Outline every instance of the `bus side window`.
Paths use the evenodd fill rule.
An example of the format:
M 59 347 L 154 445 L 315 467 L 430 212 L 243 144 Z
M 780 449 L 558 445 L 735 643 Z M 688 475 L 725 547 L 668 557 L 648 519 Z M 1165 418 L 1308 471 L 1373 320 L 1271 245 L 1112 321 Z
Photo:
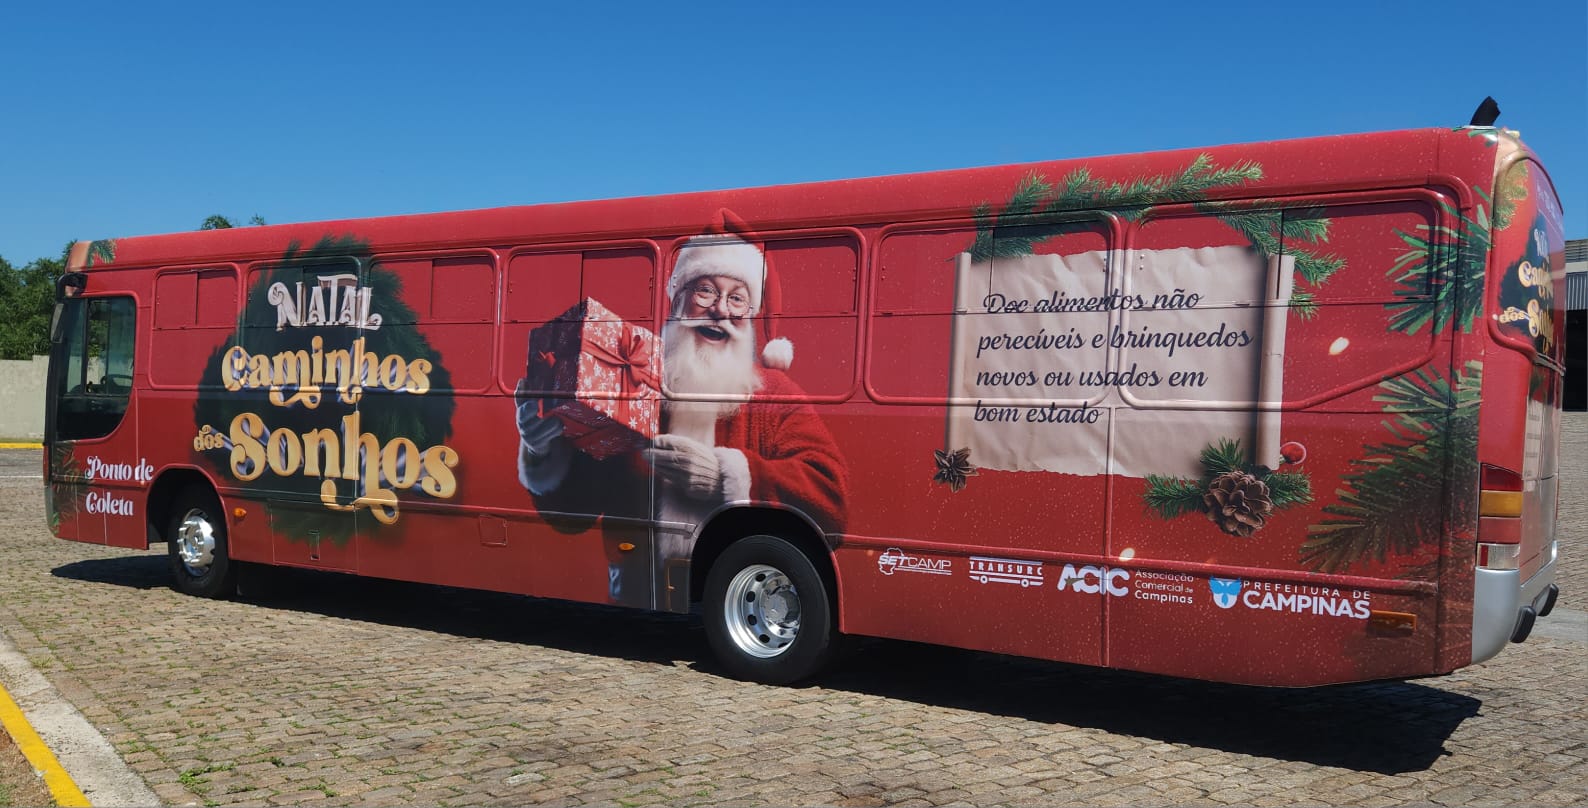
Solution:
M 499 381 L 505 390 L 514 390 L 521 379 L 528 378 L 531 361 L 528 350 L 531 333 L 564 319 L 585 299 L 600 304 L 586 313 L 593 319 L 609 321 L 615 319 L 651 331 L 655 329 L 653 302 L 655 291 L 656 250 L 648 244 L 633 243 L 571 250 L 520 252 L 508 258 Z M 535 389 L 536 394 L 566 395 L 569 391 Z
M 947 396 L 947 378 L 956 299 L 957 255 L 968 260 L 978 233 L 971 227 L 891 232 L 883 237 L 872 271 L 874 276 L 869 318 L 869 347 L 865 369 L 867 384 L 874 393 L 883 397 L 923 401 L 941 401 Z
M 583 256 L 581 296 L 599 301 L 616 317 L 629 323 L 650 327 L 655 258 L 648 248 L 592 250 L 586 251 Z
M 796 351 L 787 373 L 808 396 L 816 398 L 843 397 L 853 389 L 855 374 L 859 245 L 853 237 L 845 235 L 773 241 L 767 244 L 766 253 L 782 298 L 765 311 L 773 338 L 787 338 Z
M 125 415 L 132 384 L 136 318 L 134 301 L 129 296 L 69 301 L 62 348 L 65 372 L 62 376 L 56 423 L 56 440 L 72 440 L 106 437 L 115 430 Z
M 1424 200 L 1335 205 L 1284 210 L 1283 247 L 1288 261 L 1295 263 L 1294 286 L 1286 347 L 1285 397 L 1288 402 L 1313 400 L 1369 385 L 1435 351 L 1435 331 L 1447 332 L 1453 320 L 1463 332 L 1476 324 L 1456 309 L 1457 296 L 1433 294 L 1440 285 L 1466 282 L 1451 276 L 1457 246 L 1452 240 L 1435 237 L 1425 257 L 1410 245 L 1450 225 Z
M 434 256 L 378 256 L 371 266 L 366 282 L 374 289 L 384 289 L 395 280 L 394 287 L 401 289 L 400 300 L 381 299 L 378 292 L 372 293 L 371 312 L 382 319 L 364 324 L 363 335 L 369 340 L 377 331 L 394 340 L 403 332 L 422 334 L 433 354 L 401 357 L 407 362 L 422 360 L 438 364 L 438 354 L 444 354 L 446 375 L 437 374 L 431 383 L 444 382 L 444 387 L 427 388 L 427 392 L 481 391 L 490 384 L 492 334 L 496 312 L 496 269 L 491 255 L 464 255 Z M 418 345 L 422 341 L 417 338 L 395 343 Z M 459 350 L 459 346 L 477 346 L 472 350 Z
M 208 354 L 217 343 L 230 338 L 237 326 L 238 308 L 238 282 L 235 267 L 163 270 L 156 277 L 148 372 L 150 384 L 157 387 L 182 387 L 190 389 L 201 383 L 202 365 L 193 363 L 190 357 Z

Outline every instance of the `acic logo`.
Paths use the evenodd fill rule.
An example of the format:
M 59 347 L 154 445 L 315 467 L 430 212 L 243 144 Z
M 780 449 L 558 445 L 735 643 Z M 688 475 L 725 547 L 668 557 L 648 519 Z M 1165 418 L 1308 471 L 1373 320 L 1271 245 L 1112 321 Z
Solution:
M 1088 594 L 1095 594 L 1106 591 L 1110 596 L 1126 596 L 1129 592 L 1128 583 L 1130 579 L 1129 570 L 1090 565 L 1078 567 L 1072 564 L 1066 564 L 1059 578 L 1058 585 L 1059 590 L 1069 589 Z

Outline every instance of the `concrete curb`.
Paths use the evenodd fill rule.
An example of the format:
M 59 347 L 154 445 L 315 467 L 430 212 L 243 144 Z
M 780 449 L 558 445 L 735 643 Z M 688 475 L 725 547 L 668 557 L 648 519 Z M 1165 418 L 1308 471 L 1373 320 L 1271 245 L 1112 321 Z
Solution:
M 157 806 L 161 800 L 125 763 L 110 744 L 15 648 L 4 634 L 0 632 L 0 684 L 11 696 L 41 740 L 55 756 L 67 776 L 88 800 L 82 803 L 98 806 Z M 62 806 L 67 804 L 52 784 L 51 791 Z
M 87 808 L 92 805 L 49 748 L 39 737 L 22 711 L 4 688 L 0 686 L 0 723 L 38 775 L 42 777 L 56 805 L 62 808 Z

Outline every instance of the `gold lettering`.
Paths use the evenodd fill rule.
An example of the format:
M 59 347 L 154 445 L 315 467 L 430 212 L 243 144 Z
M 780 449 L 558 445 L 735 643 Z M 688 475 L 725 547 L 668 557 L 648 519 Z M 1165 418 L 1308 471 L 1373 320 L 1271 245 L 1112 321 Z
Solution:
M 239 346 L 233 346 L 228 351 L 225 358 L 222 381 L 226 390 L 236 392 L 242 388 L 247 369 L 249 356 L 246 350 Z
M 455 450 L 445 445 L 430 447 L 423 455 L 423 462 L 425 475 L 420 482 L 421 490 L 430 495 L 441 498 L 450 498 L 456 493 L 456 479 L 451 469 L 456 466 L 460 456 Z
M 353 341 L 352 350 L 351 389 L 353 393 L 353 399 L 348 403 L 355 403 L 362 392 L 363 388 L 370 385 L 371 377 L 377 375 L 380 358 L 372 352 L 365 352 L 365 339 L 361 337 Z
M 424 394 L 430 391 L 430 383 L 428 375 L 432 369 L 432 365 L 427 359 L 414 359 L 408 366 L 408 381 L 405 388 L 408 392 L 416 394 Z
M 250 481 L 260 476 L 263 472 L 266 464 L 265 447 L 260 441 L 267 432 L 260 417 L 252 413 L 244 413 L 234 417 L 229 430 L 231 440 L 233 444 L 230 459 L 230 467 L 234 476 L 241 481 Z
M 249 360 L 249 375 L 246 383 L 249 387 L 260 388 L 268 387 L 271 383 L 271 359 L 267 356 L 261 354 L 251 356 Z
M 420 454 L 416 445 L 410 439 L 399 437 L 387 443 L 380 453 L 380 460 L 384 476 L 398 489 L 410 489 L 419 479 L 421 472 Z
M 380 386 L 388 390 L 396 391 L 402 389 L 407 375 L 407 366 L 402 357 L 392 354 L 381 360 L 379 367 L 379 380 Z
M 304 448 L 305 462 L 304 473 L 309 476 L 336 476 L 336 474 L 322 474 L 321 460 L 323 448 L 325 462 L 324 469 L 328 472 L 334 472 L 341 452 L 337 432 L 328 427 L 304 433 Z
M 298 436 L 288 428 L 279 428 L 270 433 L 268 457 L 269 468 L 278 476 L 289 476 L 297 473 L 301 460 L 301 447 Z
M 347 350 L 334 350 L 325 354 L 325 382 L 334 382 L 341 401 L 351 404 L 358 402 L 359 395 L 356 390 L 349 391 L 349 381 L 351 377 L 352 365 L 352 358 Z

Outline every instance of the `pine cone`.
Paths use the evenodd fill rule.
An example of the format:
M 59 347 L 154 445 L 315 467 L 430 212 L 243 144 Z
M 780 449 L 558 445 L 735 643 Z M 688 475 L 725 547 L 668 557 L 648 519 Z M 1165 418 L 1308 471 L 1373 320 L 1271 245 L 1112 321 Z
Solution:
M 1203 497 L 1203 504 L 1210 520 L 1226 533 L 1248 538 L 1263 527 L 1274 506 L 1270 498 L 1269 488 L 1264 482 L 1249 474 L 1238 471 L 1229 471 L 1213 479 Z

